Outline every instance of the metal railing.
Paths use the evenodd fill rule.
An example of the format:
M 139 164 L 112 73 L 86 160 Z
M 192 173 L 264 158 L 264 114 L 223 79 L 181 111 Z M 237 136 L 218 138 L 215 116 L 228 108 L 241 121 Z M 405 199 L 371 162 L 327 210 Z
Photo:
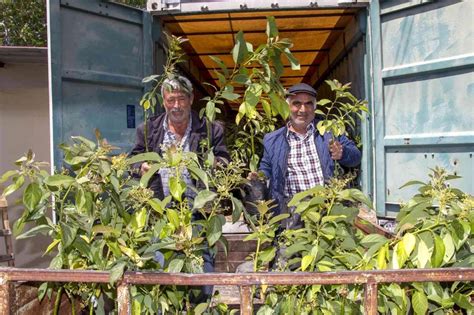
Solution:
M 474 268 L 441 268 L 437 269 L 417 269 L 370 271 L 348 271 L 319 273 L 315 272 L 281 273 L 214 273 L 194 274 L 151 272 L 125 272 L 117 287 L 118 315 L 130 314 L 131 306 L 130 285 L 188 285 L 193 286 L 212 285 L 235 286 L 240 287 L 240 314 L 247 315 L 252 314 L 252 285 L 310 285 L 317 284 L 321 285 L 342 284 L 360 284 L 365 286 L 364 313 L 369 315 L 377 314 L 377 301 L 378 285 L 383 283 L 436 282 L 474 281 Z M 109 272 L 96 271 L 8 268 L 0 268 L 0 314 L 7 314 L 11 308 L 10 293 L 12 283 L 22 281 L 43 282 L 96 283 L 109 283 Z

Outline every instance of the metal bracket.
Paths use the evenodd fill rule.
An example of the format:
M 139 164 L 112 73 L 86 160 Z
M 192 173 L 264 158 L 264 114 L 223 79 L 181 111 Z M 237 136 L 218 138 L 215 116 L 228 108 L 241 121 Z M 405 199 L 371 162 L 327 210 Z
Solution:
M 147 11 L 181 11 L 181 0 L 147 0 Z

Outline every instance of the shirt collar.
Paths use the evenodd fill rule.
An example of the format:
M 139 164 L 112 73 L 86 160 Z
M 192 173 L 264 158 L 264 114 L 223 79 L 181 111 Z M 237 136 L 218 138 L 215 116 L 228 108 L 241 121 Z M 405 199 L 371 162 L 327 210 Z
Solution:
M 291 124 L 290 120 L 286 125 L 287 129 L 287 131 L 286 135 L 288 139 L 292 134 L 297 136 L 301 136 L 305 139 L 308 135 L 312 135 L 315 131 L 314 122 L 312 122 L 307 126 L 307 130 L 305 135 L 300 135 L 290 129 L 291 125 Z

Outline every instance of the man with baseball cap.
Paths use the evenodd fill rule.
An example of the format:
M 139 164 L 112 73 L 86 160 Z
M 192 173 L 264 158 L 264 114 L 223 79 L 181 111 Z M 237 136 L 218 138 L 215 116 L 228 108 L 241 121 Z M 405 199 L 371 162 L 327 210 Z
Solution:
M 342 135 L 332 142 L 332 136 L 329 132 L 322 135 L 316 131 L 317 119 L 315 119 L 316 99 L 317 94 L 315 89 L 306 83 L 300 83 L 288 88 L 287 102 L 290 110 L 290 119 L 284 127 L 264 136 L 264 155 L 260 164 L 260 169 L 270 181 L 270 197 L 276 201 L 276 206 L 273 211 L 277 214 L 288 212 L 287 203 L 295 194 L 318 185 L 322 185 L 333 176 L 335 165 L 334 161 L 338 161 L 342 166 L 353 167 L 359 164 L 361 160 L 361 153 L 352 141 Z M 300 217 L 296 214 L 292 214 L 289 219 L 283 220 L 282 229 L 292 229 L 301 227 Z

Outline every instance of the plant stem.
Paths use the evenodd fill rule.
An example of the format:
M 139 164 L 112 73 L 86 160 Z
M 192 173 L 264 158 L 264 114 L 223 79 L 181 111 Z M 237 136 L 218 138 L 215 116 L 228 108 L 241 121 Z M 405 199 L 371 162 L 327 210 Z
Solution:
M 254 262 L 254 267 L 253 265 L 254 272 L 257 272 L 258 259 L 259 251 L 260 251 L 261 239 L 259 238 L 257 238 L 257 245 L 255 253 Z
M 57 295 L 56 297 L 53 311 L 53 315 L 58 315 L 60 303 L 63 289 L 63 287 L 60 287 L 58 290 Z

